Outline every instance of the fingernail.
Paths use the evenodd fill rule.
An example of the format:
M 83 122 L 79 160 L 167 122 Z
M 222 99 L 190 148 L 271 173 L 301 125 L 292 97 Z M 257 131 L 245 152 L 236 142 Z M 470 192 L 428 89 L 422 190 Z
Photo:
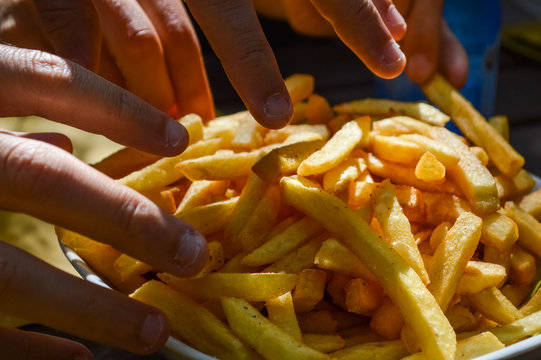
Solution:
M 172 148 L 176 148 L 183 139 L 183 138 L 187 136 L 187 131 L 182 125 L 177 122 L 173 120 L 168 120 L 166 127 L 166 141 L 167 147 Z
M 428 79 L 429 75 L 430 77 L 432 67 L 428 59 L 425 55 L 421 54 L 415 54 L 408 59 L 407 75 L 413 82 L 421 83 Z
M 399 27 L 406 26 L 405 20 L 394 5 L 391 5 L 388 10 L 387 14 L 387 18 L 388 22 L 391 27 Z
M 178 265 L 180 271 L 186 273 L 186 276 L 193 275 L 201 269 L 193 269 L 194 265 L 201 262 L 201 258 L 206 256 L 207 249 L 205 245 L 206 241 L 203 236 L 194 229 L 189 228 L 184 232 L 179 240 L 174 260 Z
M 385 67 L 389 69 L 394 67 L 405 59 L 405 56 L 401 50 L 400 47 L 396 41 L 390 41 L 386 46 L 383 53 L 383 63 Z
M 265 115 L 269 118 L 275 118 L 279 119 L 288 118 L 290 117 L 292 107 L 290 102 L 283 94 L 279 93 L 274 94 L 269 96 L 266 100 L 263 107 L 263 111 Z
M 165 319 L 162 315 L 158 314 L 149 314 L 143 324 L 140 331 L 140 339 L 146 348 L 149 349 L 154 347 L 160 339 L 166 327 Z

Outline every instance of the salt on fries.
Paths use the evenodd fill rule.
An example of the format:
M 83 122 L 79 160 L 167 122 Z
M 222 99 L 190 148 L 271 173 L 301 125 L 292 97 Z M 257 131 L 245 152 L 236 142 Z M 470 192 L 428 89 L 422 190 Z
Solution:
M 193 141 L 182 155 L 164 159 L 138 154 L 133 162 L 125 159 L 134 151 L 123 150 L 95 166 L 150 198 L 164 210 L 191 224 L 207 237 L 210 256 L 205 268 L 193 278 L 180 278 L 161 272 L 104 244 L 58 228 L 60 240 L 75 250 L 117 289 L 162 310 L 170 320 L 173 335 L 204 353 L 223 359 L 347 359 L 368 358 L 391 359 L 467 359 L 491 352 L 541 331 L 541 292 L 529 295 L 537 278 L 536 261 L 541 255 L 541 191 L 530 193 L 535 181 L 523 168 L 523 159 L 509 144 L 507 118 L 498 116 L 487 123 L 439 74 L 423 88 L 431 100 L 448 115 L 427 104 L 368 99 L 355 101 L 331 107 L 323 97 L 314 93 L 314 78 L 299 73 L 285 80 L 295 106 L 294 124 L 278 130 L 265 130 L 246 112 L 219 117 L 204 124 L 195 114 L 181 118 Z M 442 127 L 451 117 L 467 137 L 463 138 Z

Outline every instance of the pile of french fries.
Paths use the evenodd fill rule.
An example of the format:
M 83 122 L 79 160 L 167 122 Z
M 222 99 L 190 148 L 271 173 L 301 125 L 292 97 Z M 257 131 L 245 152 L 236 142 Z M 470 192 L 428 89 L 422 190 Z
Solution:
M 194 114 L 179 120 L 189 130 L 191 142 L 185 152 L 175 157 L 161 159 L 125 148 L 95 166 L 153 200 L 160 207 L 192 225 L 207 238 L 210 257 L 204 269 L 193 278 L 180 278 L 157 270 L 110 247 L 61 228 L 58 236 L 111 284 L 133 298 L 160 308 L 169 318 L 173 335 L 206 354 L 224 359 L 469 359 L 501 348 L 541 331 L 541 292 L 533 289 L 537 279 L 537 262 L 541 254 L 541 191 L 531 192 L 536 182 L 523 167 L 525 161 L 508 143 L 509 130 L 506 117 L 495 117 L 488 122 L 439 75 L 422 89 L 439 109 L 427 104 L 364 99 L 331 107 L 325 98 L 314 93 L 314 80 L 310 75 L 297 74 L 285 79 L 296 111 L 291 125 L 279 130 L 263 129 L 247 111 L 225 116 L 204 123 Z M 452 119 L 466 137 L 452 133 L 443 126 Z

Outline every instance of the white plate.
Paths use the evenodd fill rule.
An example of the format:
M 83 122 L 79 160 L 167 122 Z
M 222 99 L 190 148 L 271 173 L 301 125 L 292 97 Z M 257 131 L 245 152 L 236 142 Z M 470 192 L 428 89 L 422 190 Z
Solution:
M 515 359 L 528 360 L 541 359 L 541 334 L 539 334 L 516 343 L 499 350 L 474 359 L 475 360 L 506 360 Z M 215 360 L 216 358 L 207 355 L 183 343 L 176 338 L 170 337 L 161 352 L 167 357 L 172 360 Z M 111 288 L 99 276 L 95 274 L 87 264 L 71 249 L 59 241 L 61 247 L 67 258 L 79 274 L 88 281 L 107 288 Z M 536 181 L 536 186 L 534 190 L 541 187 L 541 179 L 533 174 L 533 176 Z

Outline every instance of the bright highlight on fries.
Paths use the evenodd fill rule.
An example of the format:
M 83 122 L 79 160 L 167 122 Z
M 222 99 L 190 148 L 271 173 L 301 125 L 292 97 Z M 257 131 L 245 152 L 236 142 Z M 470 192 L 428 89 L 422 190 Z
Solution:
M 177 278 L 107 246 L 62 229 L 57 229 L 60 239 L 79 253 L 96 272 L 104 276 L 116 289 L 161 309 L 170 319 L 172 334 L 196 349 L 220 359 L 468 359 L 488 353 L 541 331 L 541 292 L 530 295 L 537 281 L 537 265 L 541 256 L 541 191 L 529 194 L 536 181 L 523 167 L 524 160 L 508 143 L 508 125 L 506 117 L 491 118 L 490 125 L 439 75 L 423 88 L 442 112 L 429 104 L 367 99 L 331 106 L 323 96 L 314 94 L 314 78 L 299 73 L 285 80 L 295 107 L 294 124 L 278 130 L 264 129 L 245 111 L 204 122 L 193 114 L 179 120 L 187 127 L 193 141 L 182 155 L 161 159 L 146 157 L 130 161 L 123 150 L 95 167 L 121 179 L 117 181 L 142 193 L 163 209 L 192 225 L 208 238 L 209 260 L 203 270 L 193 278 Z M 467 137 L 452 133 L 443 127 L 451 118 Z

